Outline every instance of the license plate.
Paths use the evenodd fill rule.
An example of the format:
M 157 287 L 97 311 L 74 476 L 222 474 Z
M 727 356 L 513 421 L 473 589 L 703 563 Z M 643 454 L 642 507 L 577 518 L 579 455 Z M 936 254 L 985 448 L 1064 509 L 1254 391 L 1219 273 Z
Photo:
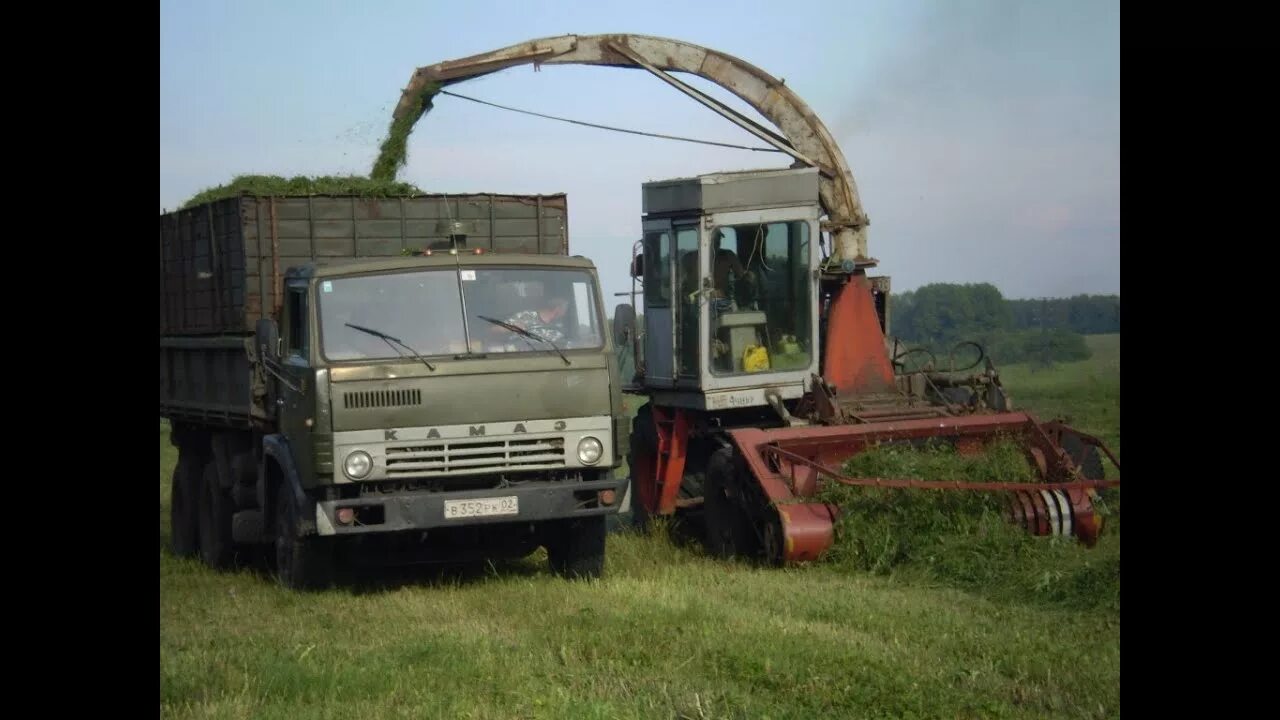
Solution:
M 445 501 L 444 506 L 444 519 L 460 519 L 478 517 L 514 515 L 518 515 L 518 496 L 513 496 L 506 497 Z

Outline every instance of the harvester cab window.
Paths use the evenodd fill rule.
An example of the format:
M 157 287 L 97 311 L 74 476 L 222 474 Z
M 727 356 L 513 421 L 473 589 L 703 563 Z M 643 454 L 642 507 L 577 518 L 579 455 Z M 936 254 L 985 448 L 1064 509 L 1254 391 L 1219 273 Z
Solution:
M 646 307 L 666 307 L 670 306 L 671 244 L 670 234 L 666 231 L 646 233 L 644 241 L 644 298 Z
M 290 285 L 287 290 L 287 355 L 308 358 L 308 332 L 307 300 L 306 285 Z
M 764 224 L 747 224 L 719 227 L 712 233 L 712 249 L 715 254 L 711 277 L 713 292 L 708 306 L 711 313 L 711 363 L 713 372 L 719 376 L 809 368 L 811 358 L 812 295 L 809 268 L 809 226 L 805 220 Z
M 699 369 L 698 339 L 701 298 L 699 276 L 699 234 L 697 225 L 676 226 L 676 246 L 679 263 L 676 292 L 678 313 L 676 319 L 678 326 L 678 374 L 682 377 L 697 377 Z

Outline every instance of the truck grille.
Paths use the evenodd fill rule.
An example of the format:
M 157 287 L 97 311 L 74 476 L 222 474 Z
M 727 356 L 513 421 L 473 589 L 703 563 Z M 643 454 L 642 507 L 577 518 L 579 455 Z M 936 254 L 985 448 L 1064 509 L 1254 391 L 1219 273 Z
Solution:
M 343 395 L 343 409 L 366 409 L 421 405 L 421 390 L 417 389 L 410 390 L 393 390 L 348 392 Z
M 388 477 L 425 477 L 447 475 L 476 474 L 514 470 L 555 469 L 565 466 L 564 439 L 559 437 L 545 438 L 525 438 L 505 440 L 485 439 L 474 439 L 391 445 L 386 448 Z

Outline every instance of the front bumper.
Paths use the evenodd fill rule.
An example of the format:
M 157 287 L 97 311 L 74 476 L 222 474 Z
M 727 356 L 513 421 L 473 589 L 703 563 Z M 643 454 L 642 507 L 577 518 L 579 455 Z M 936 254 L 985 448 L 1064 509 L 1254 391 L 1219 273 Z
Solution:
M 390 532 L 501 523 L 532 522 L 618 513 L 629 478 L 623 477 L 580 482 L 539 481 L 503 488 L 447 492 L 408 492 L 392 493 L 347 500 L 320 501 L 316 503 L 316 526 L 318 534 L 324 536 Z M 510 497 L 518 499 L 518 513 L 448 519 L 445 514 L 445 502 Z M 338 508 L 353 508 L 359 520 L 351 525 L 341 525 L 336 518 Z M 616 498 L 607 506 L 594 502 L 599 492 L 613 490 Z

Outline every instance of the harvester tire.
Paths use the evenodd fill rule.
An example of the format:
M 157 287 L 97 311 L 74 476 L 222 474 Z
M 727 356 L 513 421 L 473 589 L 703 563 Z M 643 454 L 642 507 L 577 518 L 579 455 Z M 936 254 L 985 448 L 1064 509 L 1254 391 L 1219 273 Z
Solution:
M 170 541 L 172 553 L 177 557 L 193 557 L 199 550 L 199 537 L 200 475 L 203 468 L 202 460 L 188 452 L 180 452 L 179 458 L 173 473 L 171 488 L 170 513 L 171 526 Z
M 558 575 L 572 579 L 593 579 L 601 577 L 604 567 L 606 540 L 606 516 L 598 515 L 562 521 L 553 529 L 546 545 L 550 569 Z
M 781 523 L 781 519 L 776 510 L 771 508 L 761 519 L 763 534 L 762 552 L 759 558 L 761 563 L 766 567 L 781 567 L 785 565 L 785 532 Z
M 300 529 L 301 513 L 291 489 L 282 481 L 279 488 L 276 506 L 275 538 L 274 542 L 277 580 L 282 586 L 294 590 L 313 590 L 325 588 L 331 584 L 333 575 L 333 554 L 330 539 L 306 534 Z
M 221 487 L 218 476 L 217 464 L 211 456 L 204 464 L 200 488 L 199 527 L 199 553 L 202 561 L 209 567 L 215 569 L 227 569 L 233 565 L 235 556 L 232 532 L 232 516 L 234 510 L 231 497 Z
M 657 437 L 650 405 L 646 403 L 640 407 L 632 421 L 632 426 L 628 456 L 630 480 L 630 500 L 633 525 L 642 532 L 647 531 L 650 519 L 649 513 L 640 501 L 638 483 L 635 475 L 636 459 L 642 453 L 648 456 L 650 468 L 656 462 L 657 452 Z
M 756 536 L 745 508 L 745 499 L 741 485 L 741 479 L 735 474 L 734 449 L 729 446 L 714 451 L 707 463 L 704 501 L 705 545 L 708 553 L 717 558 L 728 559 L 736 558 L 745 559 L 754 557 L 758 552 Z

